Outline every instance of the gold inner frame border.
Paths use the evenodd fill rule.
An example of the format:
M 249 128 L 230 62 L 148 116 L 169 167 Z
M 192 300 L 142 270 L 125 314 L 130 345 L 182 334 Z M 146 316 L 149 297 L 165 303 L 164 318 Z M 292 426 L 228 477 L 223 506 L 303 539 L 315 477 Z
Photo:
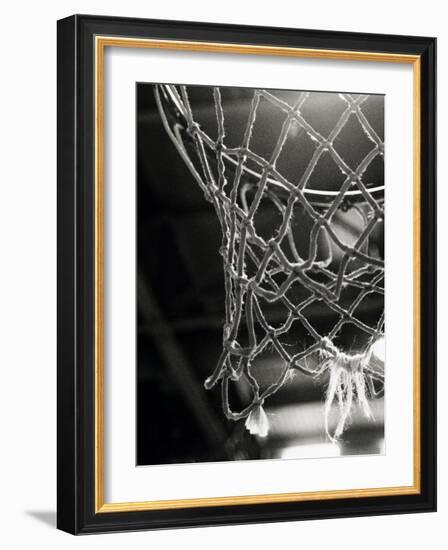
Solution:
M 95 187 L 94 223 L 95 229 L 95 286 L 95 317 L 94 321 L 95 333 L 94 377 L 95 383 L 94 399 L 95 445 L 94 473 L 95 513 L 102 513 L 258 504 L 265 503 L 277 503 L 419 494 L 421 490 L 421 446 L 420 403 L 421 396 L 420 379 L 420 328 L 421 298 L 420 294 L 421 260 L 421 220 L 420 215 L 421 193 L 420 168 L 421 162 L 420 127 L 421 113 L 421 56 L 401 54 L 252 45 L 117 37 L 113 36 L 96 36 L 94 42 L 95 80 L 95 173 L 94 177 Z M 138 48 L 168 50 L 297 57 L 318 59 L 397 63 L 411 64 L 413 68 L 413 294 L 414 301 L 413 348 L 413 485 L 375 488 L 230 496 L 132 502 L 106 503 L 104 498 L 104 277 L 104 61 L 106 47 Z

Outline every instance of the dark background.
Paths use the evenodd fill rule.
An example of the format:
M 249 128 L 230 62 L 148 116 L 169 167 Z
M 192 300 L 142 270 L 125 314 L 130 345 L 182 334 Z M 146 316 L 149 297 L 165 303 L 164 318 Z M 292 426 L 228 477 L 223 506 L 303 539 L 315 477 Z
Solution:
M 307 451 L 319 456 L 329 454 L 380 453 L 383 436 L 383 401 L 379 399 L 374 410 L 376 421 L 368 423 L 355 410 L 353 421 L 340 444 L 330 446 L 323 429 L 323 402 L 327 379 L 317 380 L 298 374 L 270 399 L 267 411 L 272 426 L 267 439 L 255 438 L 248 433 L 242 421 L 236 423 L 226 419 L 221 410 L 221 400 L 219 386 L 207 392 L 203 387 L 204 380 L 213 370 L 222 348 L 222 328 L 224 320 L 224 289 L 222 263 L 218 252 L 221 241 L 220 227 L 212 205 L 205 200 L 202 192 L 179 155 L 163 127 L 154 97 L 154 85 L 139 83 L 137 87 L 137 245 L 138 283 L 137 386 L 137 465 L 305 456 Z M 275 376 L 277 364 L 267 356 L 259 360 L 263 378 L 267 381 Z M 237 408 L 245 404 L 244 387 L 237 387 L 231 397 Z M 370 178 L 383 179 L 383 166 L 373 166 Z M 358 151 L 347 149 L 346 155 L 355 157 L 364 154 L 360 135 Z M 238 89 L 228 89 L 228 99 L 238 104 Z M 380 108 L 376 117 L 378 131 L 382 131 L 383 112 Z M 205 88 L 202 95 L 206 103 L 209 91 Z M 381 104 L 373 98 L 371 110 Z M 378 236 L 377 246 L 382 247 L 382 236 Z M 328 320 L 323 317 L 318 322 L 325 324 Z

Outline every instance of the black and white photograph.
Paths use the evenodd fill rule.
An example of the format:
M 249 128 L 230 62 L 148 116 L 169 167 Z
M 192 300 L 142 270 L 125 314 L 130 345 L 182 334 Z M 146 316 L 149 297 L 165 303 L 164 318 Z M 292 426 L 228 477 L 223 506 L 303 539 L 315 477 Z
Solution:
M 269 459 L 292 459 L 384 454 L 384 389 L 388 368 L 385 362 L 385 271 L 384 236 L 385 191 L 384 160 L 385 96 L 364 90 L 332 92 L 319 90 L 286 90 L 137 82 L 136 87 L 137 261 L 136 466 Z

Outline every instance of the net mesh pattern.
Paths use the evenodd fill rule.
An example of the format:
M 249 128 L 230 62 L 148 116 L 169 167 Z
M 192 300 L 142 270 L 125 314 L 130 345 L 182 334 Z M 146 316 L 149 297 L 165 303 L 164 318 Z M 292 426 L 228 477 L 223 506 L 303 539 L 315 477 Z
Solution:
M 292 103 L 268 90 L 254 89 L 241 142 L 237 147 L 226 144 L 226 119 L 220 87 L 213 88 L 213 99 L 216 118 L 216 135 L 213 139 L 196 120 L 187 86 L 158 86 L 156 96 L 165 127 L 217 214 L 222 232 L 221 253 L 225 280 L 225 316 L 222 352 L 212 373 L 205 382 L 206 389 L 221 383 L 223 409 L 227 418 L 234 420 L 246 419 L 246 425 L 251 432 L 266 435 L 264 402 L 279 390 L 295 369 L 313 377 L 331 371 L 327 403 L 338 397 L 342 416 L 348 412 L 342 404 L 355 394 L 366 405 L 366 392 L 375 395 L 380 391 L 384 376 L 383 365 L 372 357 L 372 346 L 384 333 L 384 260 L 369 246 L 369 240 L 384 220 L 383 192 L 363 180 L 367 169 L 384 151 L 384 144 L 363 110 L 367 95 L 339 94 L 341 113 L 327 137 L 319 132 L 304 112 L 311 93 L 299 92 Z M 305 169 L 295 180 L 286 177 L 278 167 L 279 159 L 286 142 L 298 129 L 312 140 L 315 148 Z M 269 155 L 260 155 L 251 145 L 262 99 L 281 115 L 283 122 Z M 335 148 L 335 141 L 354 115 L 369 143 L 369 150 L 355 167 L 349 165 Z M 310 186 L 310 180 L 324 154 L 330 156 L 341 179 L 336 190 L 319 190 Z M 275 380 L 266 387 L 261 387 L 253 371 L 255 360 L 268 349 L 277 356 L 281 366 Z M 251 388 L 251 402 L 240 411 L 232 410 L 229 401 L 229 384 L 242 379 Z M 257 211 L 268 201 L 281 220 L 269 236 L 257 230 Z M 356 237 L 347 240 L 338 228 L 345 211 L 358 218 Z M 354 352 L 348 343 L 338 344 L 338 335 L 348 327 L 362 334 L 362 346 Z M 375 315 L 363 316 L 361 305 L 371 296 L 379 297 L 381 306 Z M 324 329 L 312 319 L 320 307 L 331 313 L 332 325 Z M 284 314 L 280 322 L 273 323 L 266 311 L 269 306 L 278 306 Z M 292 333 L 300 335 L 297 347 L 286 343 L 282 337 Z M 306 230 L 300 231 L 297 221 L 304 217 L 308 220 Z M 298 241 L 307 240 L 305 249 Z M 333 256 L 338 250 L 338 262 Z

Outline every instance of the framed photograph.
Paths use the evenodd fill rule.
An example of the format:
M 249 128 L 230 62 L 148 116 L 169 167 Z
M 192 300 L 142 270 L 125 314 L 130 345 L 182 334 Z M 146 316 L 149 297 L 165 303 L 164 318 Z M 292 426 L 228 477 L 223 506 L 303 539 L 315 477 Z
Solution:
M 74 534 L 143 529 L 246 523 L 431 511 L 436 509 L 436 417 L 435 76 L 436 40 L 432 38 L 224 25 L 75 15 L 58 22 L 58 528 Z

